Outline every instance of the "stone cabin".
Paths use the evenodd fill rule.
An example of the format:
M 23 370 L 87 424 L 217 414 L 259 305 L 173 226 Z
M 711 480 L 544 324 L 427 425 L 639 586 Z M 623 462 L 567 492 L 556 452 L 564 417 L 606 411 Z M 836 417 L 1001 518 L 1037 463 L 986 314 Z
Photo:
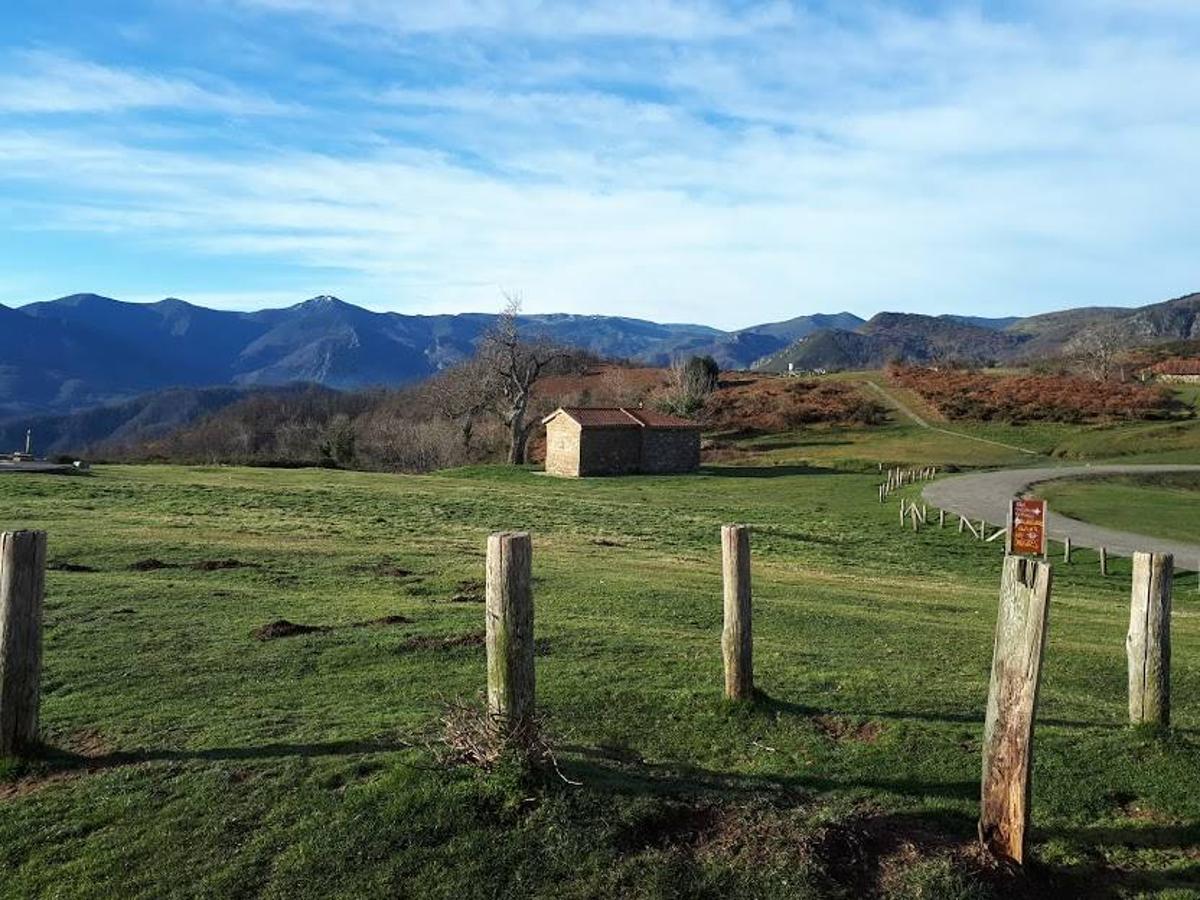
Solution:
M 1200 359 L 1171 359 L 1160 363 L 1150 368 L 1150 372 L 1156 380 L 1166 383 L 1183 383 L 1200 384 Z
M 700 426 L 692 421 L 644 409 L 563 407 L 543 419 L 546 430 L 546 471 L 551 474 L 575 477 L 597 475 L 646 474 L 674 474 L 692 472 L 698 468 L 700 455 Z

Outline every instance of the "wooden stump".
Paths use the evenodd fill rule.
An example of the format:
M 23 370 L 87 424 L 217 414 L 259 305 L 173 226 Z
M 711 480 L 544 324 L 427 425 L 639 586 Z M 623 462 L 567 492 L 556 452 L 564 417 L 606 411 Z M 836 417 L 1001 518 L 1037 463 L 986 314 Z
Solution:
M 46 533 L 36 531 L 0 532 L 0 756 L 20 754 L 33 749 L 38 741 L 42 646 L 42 625 L 46 552 Z
M 1172 597 L 1173 555 L 1138 552 L 1133 555 L 1133 570 L 1130 621 L 1126 644 L 1128 664 L 1129 712 L 1131 724 L 1169 725 L 1170 716 L 1170 627 Z
M 1023 864 L 1027 846 L 1033 753 L 1033 732 L 1052 581 L 1052 566 L 1037 560 L 1008 556 L 1004 560 L 996 634 L 984 732 L 979 839 L 997 857 Z
M 517 739 L 530 736 L 535 705 L 534 641 L 533 635 L 534 615 L 531 581 L 532 552 L 530 534 L 521 532 L 492 533 L 487 541 L 485 622 L 489 713 L 506 734 Z
M 727 525 L 722 527 L 724 621 L 722 640 L 726 697 L 735 700 L 749 700 L 753 698 L 751 579 L 749 527 L 742 525 Z

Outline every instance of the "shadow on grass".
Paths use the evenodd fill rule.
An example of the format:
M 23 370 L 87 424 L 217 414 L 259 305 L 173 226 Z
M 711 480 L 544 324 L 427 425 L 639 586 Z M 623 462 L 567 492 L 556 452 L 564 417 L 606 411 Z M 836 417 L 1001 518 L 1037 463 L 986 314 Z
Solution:
M 984 725 L 984 711 L 982 704 L 978 713 L 931 712 L 907 710 L 840 710 L 811 706 L 771 696 L 757 689 L 753 708 L 777 716 L 787 715 L 809 718 L 822 715 L 844 716 L 862 719 L 876 719 L 894 721 L 916 721 L 943 724 L 965 724 L 978 726 L 981 732 Z M 1122 723 L 1044 718 L 1039 717 L 1036 722 L 1039 726 L 1107 730 L 1127 730 L 1129 726 Z M 1188 734 L 1191 729 L 1177 729 L 1176 733 Z
M 831 468 L 802 465 L 778 465 L 776 466 L 703 466 L 697 471 L 700 476 L 739 478 L 773 478 L 806 475 L 846 475 L 845 471 Z
M 287 744 L 283 743 L 244 747 L 230 747 L 189 750 L 152 749 L 110 752 L 96 755 L 79 753 L 56 747 L 44 747 L 34 760 L 46 774 L 97 771 L 152 762 L 251 760 L 332 756 L 346 756 L 396 752 L 413 748 L 409 743 L 391 740 L 346 740 L 315 743 Z

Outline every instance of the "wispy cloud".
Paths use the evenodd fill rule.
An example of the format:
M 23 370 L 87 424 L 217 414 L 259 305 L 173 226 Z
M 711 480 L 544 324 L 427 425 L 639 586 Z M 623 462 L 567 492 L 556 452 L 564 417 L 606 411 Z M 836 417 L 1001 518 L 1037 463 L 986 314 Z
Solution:
M 151 68 L 112 69 L 67 55 L 26 57 L 25 89 L 24 116 L 0 122 L 0 176 L 36 214 L 8 223 L 10 230 L 100 235 L 173 255 L 261 264 L 292 282 L 306 270 L 321 290 L 345 290 L 369 305 L 420 310 L 493 307 L 499 286 L 522 289 L 532 310 L 601 311 L 732 325 L 828 309 L 1025 312 L 1083 302 L 1130 303 L 1181 293 L 1196 281 L 1193 212 L 1200 200 L 1190 149 L 1200 141 L 1200 57 L 1177 9 L 1130 22 L 1126 3 L 1112 0 L 1101 14 L 1030 9 L 1002 20 L 955 5 L 920 16 L 875 3 L 824 16 L 789 4 L 500 2 L 397 4 L 365 0 L 241 0 L 238 31 L 311 26 L 293 67 L 249 88 L 238 71 L 201 77 Z M 151 113 L 116 131 L 106 111 L 181 108 L 257 115 L 303 104 L 303 122 L 267 115 L 249 129 L 160 132 Z M 380 32 L 390 39 L 347 57 L 345 41 Z M 94 123 L 62 128 L 55 110 L 95 113 Z M 204 289 L 204 272 L 186 271 L 177 282 Z M 229 302 L 250 292 L 209 289 Z M 329 43 L 329 25 L 345 32 Z
M 195 112 L 211 112 L 235 115 L 274 115 L 296 111 L 294 107 L 223 84 L 212 78 L 213 86 L 203 86 L 193 80 L 105 66 L 68 55 L 41 50 L 17 54 L 14 68 L 0 73 L 0 113 L 108 113 L 126 110 L 151 109 L 177 109 Z

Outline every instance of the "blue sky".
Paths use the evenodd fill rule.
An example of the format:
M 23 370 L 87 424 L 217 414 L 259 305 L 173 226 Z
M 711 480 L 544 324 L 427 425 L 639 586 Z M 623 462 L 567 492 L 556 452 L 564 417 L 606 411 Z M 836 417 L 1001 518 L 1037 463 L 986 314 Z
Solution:
M 820 311 L 1022 314 L 1082 304 L 1136 305 L 1200 289 L 1200 4 L 1189 0 L 1076 0 L 981 3 L 765 3 L 676 0 L 541 3 L 530 0 L 119 0 L 9 1 L 0 46 L 0 301 L 11 305 L 85 290 L 138 301 L 174 296 L 222 308 L 280 307 L 323 292 L 378 310 L 429 312 L 496 309 L 503 289 L 522 293 L 527 310 L 619 314 L 733 327 Z

